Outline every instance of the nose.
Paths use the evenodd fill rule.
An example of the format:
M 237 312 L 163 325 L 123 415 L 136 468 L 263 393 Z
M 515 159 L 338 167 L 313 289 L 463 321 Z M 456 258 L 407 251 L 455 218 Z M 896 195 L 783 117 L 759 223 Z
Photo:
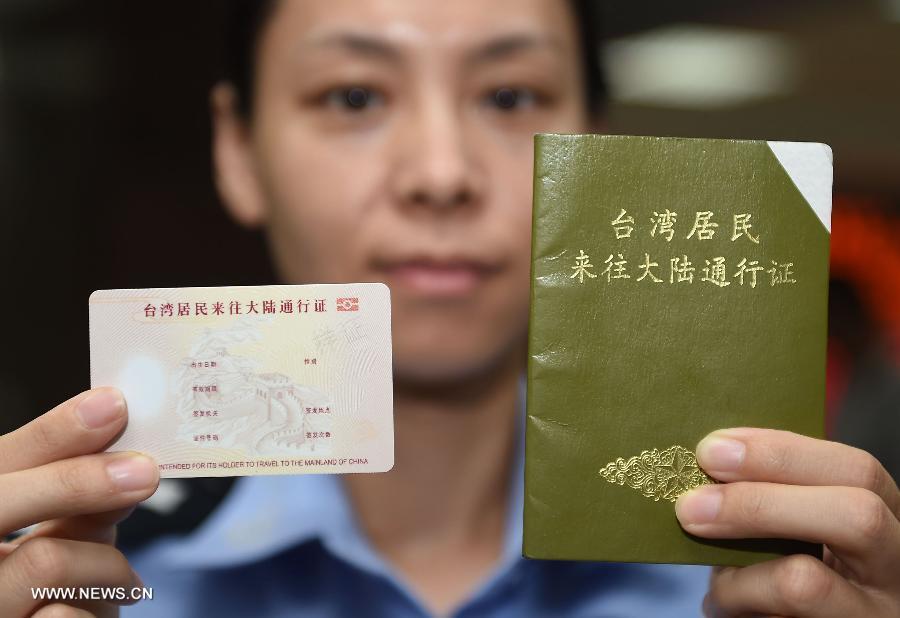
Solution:
M 434 96 L 422 101 L 409 119 L 397 142 L 396 164 L 393 176 L 393 189 L 397 205 L 407 210 L 426 211 L 436 214 L 446 214 L 472 209 L 483 201 L 484 171 L 480 165 L 477 153 L 473 152 L 461 111 L 448 102 Z

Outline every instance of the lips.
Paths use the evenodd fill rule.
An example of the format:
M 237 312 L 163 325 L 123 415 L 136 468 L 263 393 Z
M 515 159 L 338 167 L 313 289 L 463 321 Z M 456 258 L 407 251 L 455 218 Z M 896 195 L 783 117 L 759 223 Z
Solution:
M 457 297 L 473 293 L 488 279 L 499 271 L 499 265 L 495 262 L 466 258 L 454 258 L 417 257 L 405 259 L 392 259 L 377 262 L 376 266 L 392 288 L 400 288 L 416 294 L 440 297 Z

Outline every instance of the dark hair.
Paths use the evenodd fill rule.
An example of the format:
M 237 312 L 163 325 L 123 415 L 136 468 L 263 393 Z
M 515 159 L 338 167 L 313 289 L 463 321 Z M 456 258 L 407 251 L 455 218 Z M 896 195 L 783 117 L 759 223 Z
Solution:
M 239 112 L 248 118 L 252 110 L 252 93 L 256 52 L 259 35 L 275 5 L 275 0 L 231 0 L 226 37 L 225 65 L 223 78 L 233 84 L 237 92 Z M 601 115 L 604 111 L 608 95 L 606 81 L 600 53 L 601 34 L 600 0 L 567 0 L 572 8 L 579 33 L 587 109 L 593 114 Z

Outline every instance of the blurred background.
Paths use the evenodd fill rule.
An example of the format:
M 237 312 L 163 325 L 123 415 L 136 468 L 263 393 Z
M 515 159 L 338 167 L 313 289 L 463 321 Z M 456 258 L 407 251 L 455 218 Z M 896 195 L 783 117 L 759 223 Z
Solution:
M 224 34 L 223 5 L 215 1 L 133 3 L 95 0 L 0 0 L 0 262 L 3 266 L 0 323 L 4 324 L 0 362 L 0 434 L 89 386 L 87 299 L 98 288 L 260 284 L 274 282 L 261 237 L 232 226 L 222 212 L 212 187 L 209 154 L 208 90 L 219 74 Z M 783 140 L 824 141 L 833 147 L 835 159 L 835 204 L 832 239 L 827 427 L 831 436 L 871 450 L 900 478 L 900 0 L 756 0 L 752 3 L 726 3 L 702 0 L 628 2 L 612 0 L 605 3 L 607 43 L 603 50 L 613 97 L 608 116 L 611 133 Z

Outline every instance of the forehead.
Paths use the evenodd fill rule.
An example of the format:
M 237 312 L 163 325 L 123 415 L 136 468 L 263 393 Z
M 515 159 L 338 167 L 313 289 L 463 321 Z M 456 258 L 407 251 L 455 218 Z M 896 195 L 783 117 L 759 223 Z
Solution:
M 397 47 L 418 51 L 429 49 L 444 53 L 465 50 L 496 38 L 510 35 L 532 37 L 566 49 L 574 49 L 575 26 L 569 0 L 456 0 L 446 1 L 424 0 L 279 0 L 268 26 L 264 44 L 308 46 L 320 45 L 337 36 L 349 33 L 374 36 Z

